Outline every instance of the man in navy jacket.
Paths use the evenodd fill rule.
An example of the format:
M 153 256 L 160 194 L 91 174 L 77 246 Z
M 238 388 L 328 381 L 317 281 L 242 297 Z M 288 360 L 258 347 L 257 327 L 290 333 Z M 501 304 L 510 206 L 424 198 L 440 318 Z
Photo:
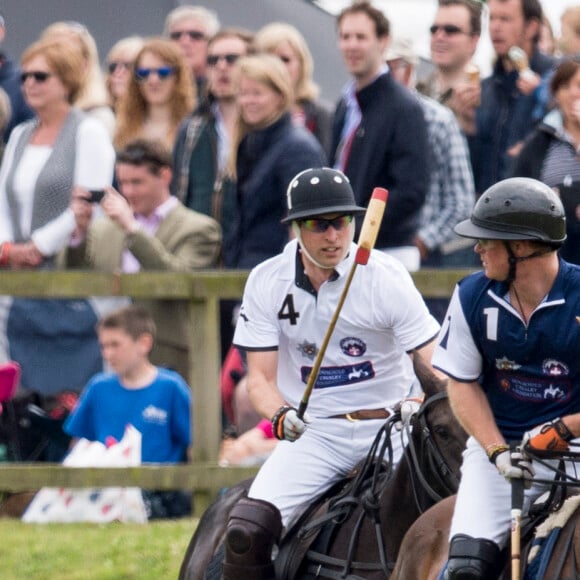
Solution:
M 390 191 L 388 206 L 377 238 L 376 247 L 394 255 L 411 271 L 418 270 L 420 262 L 419 253 L 413 242 L 419 223 L 421 210 L 428 187 L 427 140 L 426 126 L 421 107 L 416 98 L 393 79 L 383 59 L 383 54 L 389 41 L 389 22 L 385 16 L 368 2 L 358 2 L 343 10 L 338 17 L 339 46 L 346 66 L 353 78 L 344 91 L 335 113 L 333 141 L 333 164 L 349 177 L 358 205 L 367 205 L 374 187 L 384 187 Z
M 545 103 L 541 102 L 539 87 L 542 79 L 553 67 L 553 59 L 538 50 L 537 45 L 542 17 L 542 6 L 539 0 L 490 0 L 488 4 L 490 16 L 490 36 L 497 58 L 492 74 L 483 81 L 481 87 L 481 104 L 476 113 L 476 134 L 470 141 L 476 190 L 479 194 L 495 183 L 512 175 L 514 162 L 522 147 L 525 139 L 543 115 Z

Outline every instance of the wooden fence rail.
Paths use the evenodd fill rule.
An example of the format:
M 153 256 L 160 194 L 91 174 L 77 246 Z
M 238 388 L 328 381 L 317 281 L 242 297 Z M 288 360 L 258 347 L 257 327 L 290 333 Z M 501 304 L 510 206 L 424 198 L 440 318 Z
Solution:
M 193 430 L 192 463 L 184 466 L 143 466 L 139 468 L 116 469 L 68 468 L 56 465 L 28 464 L 2 464 L 0 471 L 0 490 L 13 491 L 50 486 L 89 487 L 120 484 L 163 489 L 177 488 L 194 490 L 199 496 L 198 509 L 205 504 L 209 496 L 222 487 L 255 473 L 255 468 L 218 468 L 216 461 L 221 435 L 221 403 L 219 385 L 220 361 L 219 300 L 240 299 L 248 272 L 219 270 L 190 273 L 142 272 L 135 274 L 113 274 L 75 271 L 23 272 L 2 272 L 0 279 L 0 295 L 41 298 L 81 298 L 89 296 L 125 296 L 140 298 L 188 301 L 191 322 L 191 367 L 188 380 L 192 388 L 194 402 L 192 414 Z M 412 275 L 423 297 L 448 298 L 455 284 L 469 270 L 423 270 Z

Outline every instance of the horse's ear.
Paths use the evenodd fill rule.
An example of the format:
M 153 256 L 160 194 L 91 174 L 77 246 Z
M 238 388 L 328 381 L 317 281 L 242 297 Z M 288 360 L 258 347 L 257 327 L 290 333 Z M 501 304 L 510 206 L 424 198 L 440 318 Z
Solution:
M 446 391 L 447 384 L 447 380 L 442 378 L 435 374 L 430 364 L 429 365 L 423 356 L 421 356 L 415 349 L 412 353 L 414 371 L 421 385 L 424 392 L 427 397 L 432 396 L 440 392 Z

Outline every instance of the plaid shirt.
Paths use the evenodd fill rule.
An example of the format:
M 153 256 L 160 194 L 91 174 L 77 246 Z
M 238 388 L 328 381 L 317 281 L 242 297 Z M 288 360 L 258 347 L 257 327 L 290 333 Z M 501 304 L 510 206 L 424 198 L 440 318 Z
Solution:
M 451 110 L 430 98 L 417 94 L 424 111 L 428 132 L 428 140 L 430 155 L 430 185 L 422 211 L 420 228 L 417 235 L 431 251 L 437 248 L 448 254 L 441 246 L 458 238 L 452 228 L 460 221 L 469 217 L 475 201 L 475 190 L 467 143 Z

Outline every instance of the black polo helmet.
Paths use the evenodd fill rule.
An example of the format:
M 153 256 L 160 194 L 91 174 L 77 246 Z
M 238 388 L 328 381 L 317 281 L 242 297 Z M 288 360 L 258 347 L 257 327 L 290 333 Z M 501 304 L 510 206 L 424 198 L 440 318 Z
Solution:
M 503 180 L 493 185 L 484 192 L 476 203 L 470 218 L 457 224 L 454 229 L 457 234 L 464 237 L 478 239 L 519 240 L 537 240 L 554 244 L 562 244 L 566 238 L 566 221 L 564 208 L 558 196 L 549 186 L 535 179 L 515 177 Z
M 299 173 L 291 180 L 287 190 L 287 199 L 288 215 L 281 221 L 284 223 L 330 213 L 357 214 L 364 213 L 366 209 L 356 204 L 353 191 L 348 178 L 340 171 L 327 167 L 307 169 Z

